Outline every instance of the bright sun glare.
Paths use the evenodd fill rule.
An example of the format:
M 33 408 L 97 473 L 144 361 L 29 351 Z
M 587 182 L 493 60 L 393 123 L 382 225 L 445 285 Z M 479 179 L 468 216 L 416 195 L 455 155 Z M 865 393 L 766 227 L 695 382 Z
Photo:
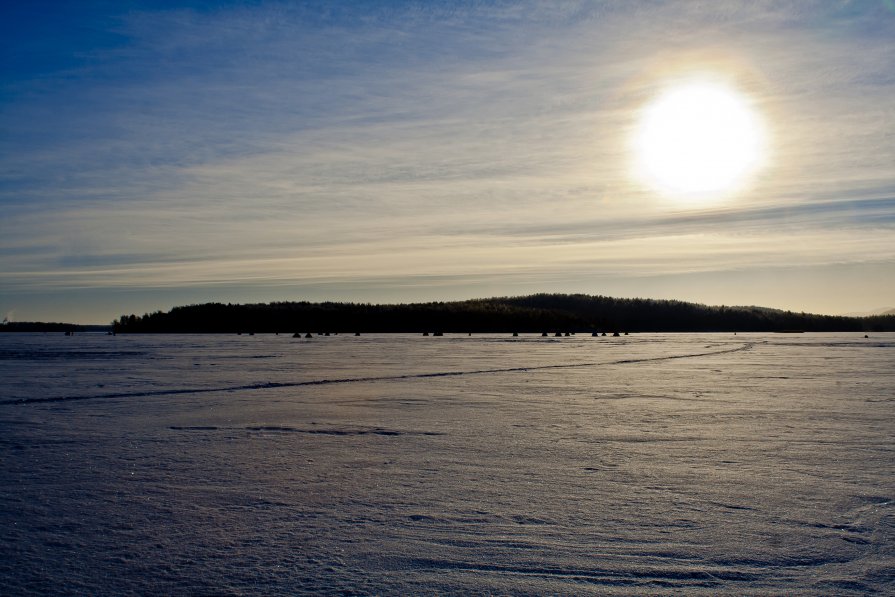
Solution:
M 645 107 L 635 134 L 634 151 L 637 177 L 658 192 L 681 202 L 701 204 L 722 199 L 740 190 L 763 164 L 767 152 L 764 125 L 744 96 L 730 87 L 715 82 L 693 81 L 670 88 Z

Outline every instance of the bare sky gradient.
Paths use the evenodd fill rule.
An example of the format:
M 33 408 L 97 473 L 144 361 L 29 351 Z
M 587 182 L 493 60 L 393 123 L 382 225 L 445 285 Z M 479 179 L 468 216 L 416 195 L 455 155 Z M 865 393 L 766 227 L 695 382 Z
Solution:
M 391 302 L 523 294 L 541 291 L 674 298 L 714 304 L 752 304 L 829 314 L 895 307 L 895 18 L 891 1 L 859 2 L 563 2 L 161 3 L 148 2 L 10 3 L 0 10 L 2 56 L 0 114 L 0 313 L 15 320 L 109 321 L 116 316 L 205 301 L 337 300 Z M 744 91 L 771 131 L 768 163 L 746 191 L 694 209 L 657 195 L 631 177 L 629 139 L 641 107 L 672 81 L 695 71 L 713 72 Z

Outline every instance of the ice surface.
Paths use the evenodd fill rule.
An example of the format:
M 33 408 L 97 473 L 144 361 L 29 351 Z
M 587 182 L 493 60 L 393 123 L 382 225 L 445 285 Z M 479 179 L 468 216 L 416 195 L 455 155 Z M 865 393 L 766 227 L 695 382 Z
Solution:
M 635 594 L 834 594 L 895 593 L 895 337 L 891 334 L 695 334 L 598 337 L 366 335 L 298 339 L 282 336 L 136 336 L 0 334 L 0 482 L 0 591 L 4 594 L 285 594 L 380 593 Z

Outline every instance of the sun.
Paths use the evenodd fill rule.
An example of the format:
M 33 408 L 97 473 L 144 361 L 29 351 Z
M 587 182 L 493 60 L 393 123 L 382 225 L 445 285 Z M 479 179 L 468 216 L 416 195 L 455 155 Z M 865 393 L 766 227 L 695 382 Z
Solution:
M 636 177 L 654 190 L 681 203 L 702 204 L 723 199 L 739 191 L 764 164 L 767 156 L 766 132 L 763 122 L 746 97 L 735 89 L 725 84 L 701 80 L 693 80 L 670 87 L 644 108 L 633 138 L 633 151 Z

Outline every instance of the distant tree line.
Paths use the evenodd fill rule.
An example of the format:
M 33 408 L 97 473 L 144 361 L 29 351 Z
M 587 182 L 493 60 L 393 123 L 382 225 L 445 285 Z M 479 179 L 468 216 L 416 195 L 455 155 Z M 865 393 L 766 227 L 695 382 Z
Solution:
M 397 304 L 282 302 L 251 304 L 211 303 L 176 307 L 167 312 L 159 311 L 142 315 L 124 315 L 112 323 L 115 333 L 365 333 L 388 332 L 420 333 L 427 332 L 459 333 L 516 332 L 691 332 L 746 331 L 766 332 L 785 331 L 895 331 L 895 315 L 864 317 L 827 316 L 756 307 L 709 306 L 673 300 L 625 299 L 577 294 L 538 294 L 524 297 L 503 297 L 462 301 Z
M 83 325 L 67 323 L 47 322 L 7 322 L 0 325 L 0 332 L 67 332 L 71 333 L 80 332 L 106 332 L 112 330 L 112 326 L 108 325 Z

